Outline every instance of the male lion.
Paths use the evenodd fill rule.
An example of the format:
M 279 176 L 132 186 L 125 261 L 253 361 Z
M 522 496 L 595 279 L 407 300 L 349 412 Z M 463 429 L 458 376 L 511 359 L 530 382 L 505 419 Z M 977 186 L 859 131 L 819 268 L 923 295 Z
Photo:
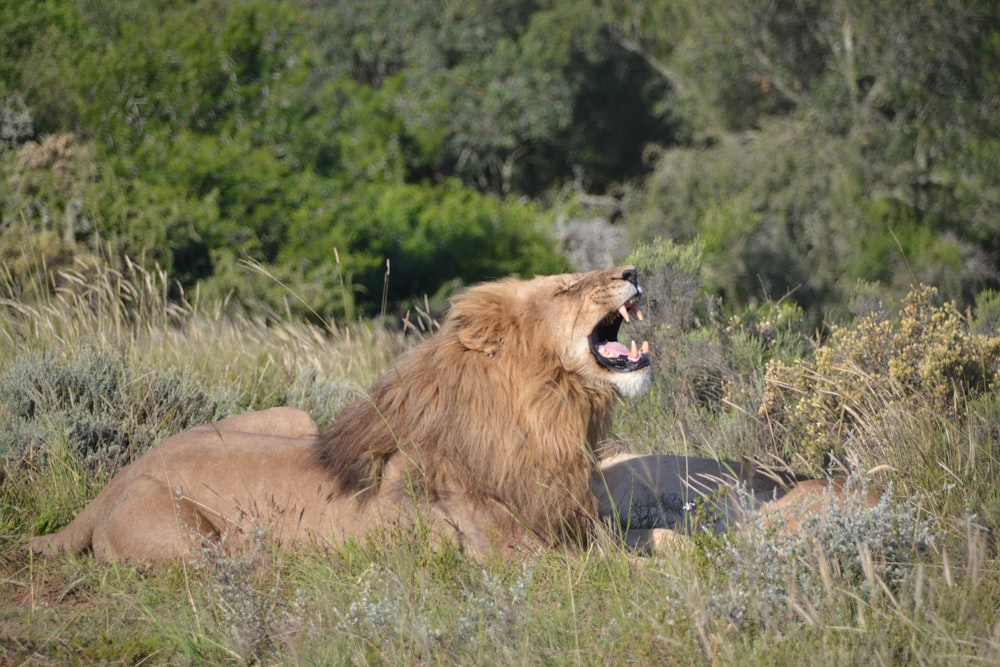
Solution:
M 587 542 L 599 510 L 590 482 L 597 465 L 593 447 L 605 435 L 616 394 L 634 397 L 650 386 L 648 347 L 618 343 L 619 326 L 636 314 L 641 293 L 635 268 L 621 267 L 599 271 L 487 283 L 470 289 L 458 298 L 436 334 L 401 358 L 368 392 L 345 407 L 322 434 L 307 414 L 287 407 L 231 418 L 170 437 L 123 470 L 62 532 L 32 539 L 31 548 L 43 554 L 91 549 L 100 557 L 148 562 L 197 555 L 200 542 L 223 538 L 228 548 L 245 543 L 257 527 L 267 528 L 278 542 L 313 541 L 335 544 L 377 528 L 426 520 L 435 534 L 450 537 L 473 554 L 503 554 L 531 545 L 573 545 Z

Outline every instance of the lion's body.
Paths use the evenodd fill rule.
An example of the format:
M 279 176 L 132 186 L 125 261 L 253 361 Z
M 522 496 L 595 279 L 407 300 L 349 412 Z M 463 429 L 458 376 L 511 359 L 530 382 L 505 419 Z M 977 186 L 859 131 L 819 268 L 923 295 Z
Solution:
M 62 532 L 34 539 L 33 547 L 44 554 L 92 548 L 95 554 L 109 559 L 123 557 L 146 562 L 188 556 L 200 541 L 192 538 L 225 536 L 233 547 L 253 535 L 256 526 L 267 527 L 278 540 L 302 539 L 309 534 L 323 535 L 327 526 L 348 536 L 365 512 L 343 511 L 339 503 L 326 502 L 332 488 L 329 478 L 319 473 L 312 460 L 318 430 L 307 414 L 286 407 L 272 410 L 243 415 L 186 431 L 167 439 L 115 476 L 109 484 Z
M 809 479 L 782 469 L 775 469 L 748 462 L 727 461 L 698 457 L 655 454 L 649 455 L 618 454 L 601 461 L 591 483 L 598 505 L 599 516 L 613 526 L 621 527 L 630 546 L 656 550 L 677 547 L 679 536 L 694 529 L 721 532 L 745 525 L 752 515 L 762 514 L 760 524 L 767 529 L 795 532 L 808 517 L 824 515 L 829 509 L 855 502 L 858 507 L 874 505 L 877 499 L 862 488 L 848 489 L 843 478 Z
M 692 456 L 618 454 L 600 462 L 600 474 L 593 479 L 593 490 L 598 500 L 599 514 L 615 520 L 620 524 L 654 524 L 682 531 L 688 530 L 693 519 L 701 523 L 700 527 L 722 532 L 742 522 L 747 512 L 781 503 L 792 492 L 794 498 L 803 495 L 794 491 L 803 485 L 822 496 L 822 489 L 809 483 L 827 480 L 804 480 L 786 471 L 766 469 L 749 462 L 726 461 Z
M 640 292 L 633 267 L 601 271 L 486 283 L 469 290 L 456 301 L 438 332 L 398 360 L 367 392 L 340 411 L 325 433 L 302 411 L 282 407 L 233 417 L 169 437 L 116 475 L 102 492 L 61 532 L 31 539 L 31 549 L 44 554 L 89 550 L 106 559 L 150 562 L 194 556 L 207 541 L 239 549 L 260 530 L 282 544 L 309 542 L 335 545 L 382 527 L 391 529 L 421 521 L 435 536 L 453 540 L 471 554 L 507 554 L 525 547 L 585 544 L 603 515 L 630 522 L 641 500 L 733 473 L 717 462 L 673 457 L 627 457 L 598 464 L 594 449 L 606 434 L 615 397 L 641 394 L 650 385 L 648 349 L 617 342 L 619 326 L 635 314 Z M 635 545 L 670 543 L 668 530 L 626 539 Z
M 32 540 L 32 549 L 47 554 L 88 549 L 105 558 L 153 561 L 192 554 L 201 541 L 224 537 L 227 544 L 239 544 L 259 526 L 280 542 L 313 541 L 335 544 L 378 527 L 413 520 L 417 515 L 473 553 L 506 553 L 525 545 L 581 544 L 589 538 L 598 510 L 589 482 L 596 465 L 594 447 L 606 432 L 615 395 L 641 393 L 649 384 L 648 358 L 638 351 L 618 354 L 617 327 L 639 298 L 635 270 L 628 268 L 488 283 L 471 289 L 458 299 L 437 333 L 400 359 L 367 393 L 344 408 L 323 434 L 305 413 L 284 408 L 232 418 L 170 437 L 125 469 L 61 532 Z

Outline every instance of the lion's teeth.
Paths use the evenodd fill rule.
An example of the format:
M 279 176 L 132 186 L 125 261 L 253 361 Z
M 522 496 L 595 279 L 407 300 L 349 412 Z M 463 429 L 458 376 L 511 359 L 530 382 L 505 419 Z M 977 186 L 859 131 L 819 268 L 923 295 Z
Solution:
M 627 323 L 630 322 L 630 318 L 627 310 L 624 304 L 619 309 L 618 313 L 620 313 L 622 317 Z
M 629 357 L 634 359 L 639 357 L 638 349 L 636 343 L 633 338 L 631 342 L 630 354 Z
M 644 319 L 643 313 L 640 309 L 636 308 L 635 311 L 636 316 L 639 321 L 643 321 Z
M 643 354 L 649 354 L 650 350 L 649 342 L 644 340 L 642 344 L 640 349 Z

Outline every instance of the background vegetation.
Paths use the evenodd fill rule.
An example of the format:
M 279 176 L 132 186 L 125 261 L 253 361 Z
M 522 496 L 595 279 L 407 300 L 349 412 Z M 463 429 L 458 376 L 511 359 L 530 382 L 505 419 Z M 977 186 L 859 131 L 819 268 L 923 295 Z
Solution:
M 559 271 L 568 265 L 552 242 L 552 221 L 602 215 L 639 240 L 702 241 L 707 281 L 733 308 L 788 294 L 815 323 L 843 314 L 858 281 L 875 282 L 896 298 L 921 281 L 968 306 L 980 289 L 997 286 L 1000 128 L 1000 5 L 996 2 L 744 2 L 538 2 L 534 1 L 313 3 L 299 0 L 116 2 L 27 0 L 0 7 L 0 207 L 3 256 L 23 253 L 25 237 L 52 263 L 90 251 L 120 269 L 124 256 L 155 262 L 183 285 L 250 307 L 282 305 L 282 292 L 244 269 L 241 260 L 260 262 L 302 297 L 289 307 L 324 315 L 377 311 L 384 293 L 391 307 L 415 296 L 445 294 L 457 284 L 505 274 Z
M 1000 513 L 1000 304 L 997 259 L 1000 219 L 1000 2 L 886 1 L 404 2 L 20 0 L 0 9 L 0 662 L 541 663 L 799 664 L 810 653 L 839 664 L 990 664 L 1000 655 L 1000 594 L 996 542 Z M 657 377 L 650 395 L 621 406 L 614 436 L 630 450 L 774 460 L 818 476 L 840 469 L 883 500 L 874 508 L 844 505 L 800 536 L 785 537 L 761 525 L 724 538 L 696 532 L 690 549 L 637 562 L 608 541 L 572 560 L 555 553 L 513 563 L 472 563 L 415 535 L 393 535 L 338 550 L 275 554 L 263 532 L 257 549 L 237 559 L 208 552 L 204 565 L 144 571 L 74 557 L 37 562 L 26 555 L 23 536 L 62 527 L 117 469 L 164 435 L 219 416 L 276 405 L 297 405 L 323 421 L 428 331 L 446 295 L 463 283 L 502 275 L 566 270 L 578 222 L 596 218 L 592 257 L 639 264 L 649 296 L 641 335 L 653 344 Z M 410 310 L 403 327 L 371 315 Z

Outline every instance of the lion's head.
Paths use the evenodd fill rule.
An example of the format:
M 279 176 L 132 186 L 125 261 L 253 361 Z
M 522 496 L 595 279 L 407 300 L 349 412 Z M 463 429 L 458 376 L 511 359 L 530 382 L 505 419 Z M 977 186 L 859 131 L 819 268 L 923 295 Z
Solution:
M 555 364 L 560 370 L 573 373 L 580 383 L 597 387 L 610 385 L 626 396 L 638 395 L 647 390 L 650 382 L 649 344 L 627 346 L 618 341 L 621 325 L 634 317 L 643 318 L 638 306 L 642 294 L 636 269 L 629 267 L 600 271 L 537 277 L 528 281 L 512 280 L 484 284 L 471 289 L 455 303 L 446 324 L 464 348 L 491 356 L 498 355 L 509 358 L 512 365 Z
M 648 346 L 618 342 L 620 327 L 634 317 L 640 318 L 638 272 L 631 266 L 607 270 L 486 283 L 469 289 L 456 300 L 438 332 L 398 361 L 368 392 L 345 408 L 318 442 L 318 456 L 340 485 L 341 491 L 365 497 L 403 491 L 383 488 L 389 467 L 396 471 L 392 479 L 404 479 L 406 492 L 418 491 L 432 502 L 460 504 L 486 528 L 491 543 L 516 541 L 529 534 L 549 543 L 585 538 L 597 507 L 589 486 L 594 447 L 606 433 L 615 394 L 633 396 L 646 390 L 651 382 Z

